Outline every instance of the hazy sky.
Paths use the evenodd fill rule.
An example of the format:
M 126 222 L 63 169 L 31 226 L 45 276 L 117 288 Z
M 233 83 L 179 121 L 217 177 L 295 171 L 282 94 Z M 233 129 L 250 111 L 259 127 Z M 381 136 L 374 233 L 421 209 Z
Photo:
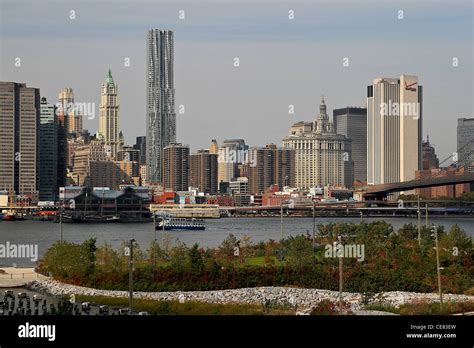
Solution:
M 96 103 L 96 119 L 84 121 L 84 126 L 93 133 L 97 131 L 100 86 L 109 67 L 119 87 L 121 127 L 128 143 L 134 143 L 136 136 L 145 134 L 145 41 L 147 29 L 155 28 L 175 30 L 175 76 L 177 123 L 177 140 L 190 145 L 193 151 L 209 145 L 211 139 L 244 138 L 249 145 L 261 145 L 272 142 L 280 145 L 291 124 L 301 120 L 314 120 L 322 93 L 332 117 L 332 109 L 348 106 L 365 106 L 366 87 L 376 77 L 394 77 L 404 73 L 417 75 L 424 88 L 423 135 L 429 134 L 441 161 L 456 149 L 456 118 L 473 116 L 473 0 L 419 1 L 332 0 L 324 1 L 132 1 L 0 0 L 0 80 L 22 82 L 32 87 L 38 87 L 49 102 L 56 102 L 61 87 L 73 87 L 77 102 Z M 290 104 L 295 106 L 295 115 L 287 113 Z M 343 67 L 343 57 L 349 57 L 349 67 Z M 178 105 L 184 105 L 185 114 L 178 114 Z M 15 67 L 15 57 L 21 58 L 21 67 Z M 234 67 L 234 57 L 240 58 L 240 67 Z M 179 10 L 184 10 L 185 20 L 179 20 Z M 453 57 L 457 57 L 460 66 L 453 67 Z M 123 65 L 126 57 L 130 58 L 131 67 Z M 289 19 L 289 10 L 294 11 L 294 19 Z M 399 10 L 403 10 L 403 19 L 398 19 Z M 70 18 L 71 10 L 75 12 L 75 19 Z

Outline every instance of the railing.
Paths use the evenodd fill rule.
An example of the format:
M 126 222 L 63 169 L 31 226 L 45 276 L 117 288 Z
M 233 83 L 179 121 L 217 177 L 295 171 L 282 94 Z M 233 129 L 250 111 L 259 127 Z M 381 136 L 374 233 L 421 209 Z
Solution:
M 38 273 L 34 272 L 27 272 L 23 273 L 0 273 L 0 279 L 24 279 L 26 274 L 27 278 L 29 274 L 31 276 L 29 277 L 34 277 L 39 278 L 40 276 L 44 277 L 44 276 Z

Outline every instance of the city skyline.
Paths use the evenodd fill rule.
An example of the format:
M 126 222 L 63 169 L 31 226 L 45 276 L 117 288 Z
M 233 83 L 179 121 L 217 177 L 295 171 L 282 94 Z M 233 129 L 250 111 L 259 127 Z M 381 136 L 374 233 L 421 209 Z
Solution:
M 121 87 L 121 115 L 126 143 L 133 143 L 136 136 L 145 135 L 145 95 L 144 91 L 145 51 L 143 43 L 147 29 L 157 27 L 174 30 L 176 46 L 175 76 L 176 80 L 177 141 L 188 143 L 192 149 L 206 148 L 212 139 L 244 138 L 249 145 L 279 144 L 290 125 L 298 121 L 315 119 L 319 95 L 325 94 L 330 106 L 328 111 L 349 106 L 365 107 L 365 89 L 376 76 L 418 75 L 425 88 L 423 138 L 429 133 L 440 158 L 445 158 L 456 150 L 456 119 L 463 117 L 472 117 L 472 83 L 468 78 L 472 61 L 470 24 L 473 16 L 468 1 L 457 1 L 455 5 L 426 2 L 414 5 L 403 0 L 395 5 L 364 2 L 352 8 L 352 26 L 339 18 L 347 11 L 340 5 L 353 6 L 343 2 L 301 2 L 296 4 L 282 3 L 269 7 L 267 2 L 257 2 L 252 11 L 237 9 L 234 3 L 220 4 L 209 2 L 213 11 L 209 16 L 194 3 L 179 2 L 176 6 L 166 2 L 148 8 L 148 14 L 139 6 L 135 6 L 141 21 L 133 20 L 119 31 L 116 26 L 131 7 L 122 2 L 109 14 L 104 3 L 83 5 L 72 2 L 64 5 L 50 0 L 40 9 L 43 26 L 32 34 L 28 29 L 32 24 L 8 16 L 9 11 L 22 9 L 28 14 L 28 2 L 16 3 L 3 0 L 2 5 L 2 80 L 21 82 L 41 90 L 41 95 L 53 100 L 62 87 L 74 88 L 76 101 L 95 102 L 97 116 L 100 83 L 105 69 L 110 66 Z M 60 47 L 70 52 L 65 64 L 35 48 L 40 38 L 42 47 Z M 98 127 L 98 118 L 90 120 L 84 115 L 84 127 L 94 133 Z M 75 22 L 69 22 L 69 10 L 76 9 Z M 20 68 L 13 65 L 15 57 L 23 58 Z M 376 11 L 375 24 L 364 23 Z M 180 22 L 179 11 L 183 7 L 186 18 Z M 296 16 L 291 22 L 287 16 L 291 8 Z M 453 56 L 459 58 L 459 66 L 452 67 Z M 399 9 L 404 9 L 404 19 L 397 19 Z M 234 67 L 234 57 L 240 58 L 240 67 Z M 93 28 L 98 32 L 93 39 L 88 35 Z M 349 58 L 349 66 L 343 67 L 343 57 Z M 30 60 L 31 52 L 38 56 L 37 62 Z M 296 113 L 288 114 L 289 105 L 293 105 Z M 126 67 L 123 60 L 130 57 L 130 66 Z M 276 22 L 279 26 L 274 31 L 269 30 Z M 372 27 L 382 24 L 376 34 Z M 184 107 L 184 114 L 179 113 L 179 105 Z M 69 34 L 67 41 L 60 29 Z M 93 58 L 87 52 L 98 52 Z M 265 126 L 268 132 L 259 132 Z M 383 53 L 377 47 L 384 47 Z M 375 64 L 365 64 L 369 60 Z M 147 5 L 147 1 L 138 2 Z

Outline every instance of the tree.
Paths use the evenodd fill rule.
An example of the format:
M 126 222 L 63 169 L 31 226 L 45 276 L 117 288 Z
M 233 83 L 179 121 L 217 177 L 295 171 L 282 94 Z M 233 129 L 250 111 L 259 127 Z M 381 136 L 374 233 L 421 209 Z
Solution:
M 202 254 L 197 243 L 195 243 L 188 251 L 187 260 L 188 258 L 188 267 L 196 274 L 200 274 L 204 268 L 204 264 Z
M 304 268 L 308 266 L 312 265 L 313 259 L 313 254 L 312 243 L 304 236 L 300 235 L 295 237 L 292 236 L 288 238 L 287 255 L 286 253 L 285 263 L 288 267 L 296 269 Z

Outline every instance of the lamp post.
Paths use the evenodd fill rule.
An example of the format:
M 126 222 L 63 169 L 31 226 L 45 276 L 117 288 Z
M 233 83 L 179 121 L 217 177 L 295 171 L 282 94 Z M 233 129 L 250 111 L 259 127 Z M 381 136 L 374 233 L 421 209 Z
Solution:
M 313 222 L 312 240 L 312 245 L 313 251 L 315 248 L 315 232 L 316 228 L 315 219 L 315 203 L 314 196 L 312 200 L 313 206 L 312 212 Z
M 443 300 L 442 294 L 441 279 L 441 272 L 439 256 L 438 234 L 438 228 L 433 225 L 431 229 L 434 234 L 435 240 L 436 256 L 437 268 L 438 288 L 439 295 L 440 301 L 440 306 L 442 310 Z
M 64 199 L 62 204 L 60 199 L 59 204 L 59 220 L 60 238 L 60 243 L 62 246 L 63 242 L 63 228 L 62 221 L 63 207 Z
M 156 234 L 156 216 L 154 212 L 153 215 L 153 228 L 154 234 L 153 251 L 153 267 L 156 268 L 156 239 L 157 241 Z
M 421 245 L 421 219 L 420 202 L 420 197 L 418 194 L 418 202 L 417 209 L 418 219 L 417 224 L 418 236 L 418 240 L 420 247 Z
M 165 216 L 163 216 L 162 223 L 162 246 L 164 249 L 164 245 L 165 229 L 165 225 L 166 221 L 165 220 Z
M 429 227 L 428 222 L 428 204 L 425 204 L 425 226 L 428 228 Z
M 339 257 L 339 305 L 340 315 L 342 315 L 342 299 L 343 279 L 343 252 L 342 255 L 338 255 Z M 338 237 L 338 243 L 341 248 L 341 250 L 343 250 L 342 243 L 342 239 L 340 235 Z
M 283 239 L 283 198 L 281 198 L 280 203 L 280 226 L 281 238 L 281 242 Z
M 129 242 L 129 251 L 128 249 L 129 257 L 129 306 L 130 314 L 132 313 L 133 305 L 133 244 L 135 241 L 134 239 L 130 239 Z

